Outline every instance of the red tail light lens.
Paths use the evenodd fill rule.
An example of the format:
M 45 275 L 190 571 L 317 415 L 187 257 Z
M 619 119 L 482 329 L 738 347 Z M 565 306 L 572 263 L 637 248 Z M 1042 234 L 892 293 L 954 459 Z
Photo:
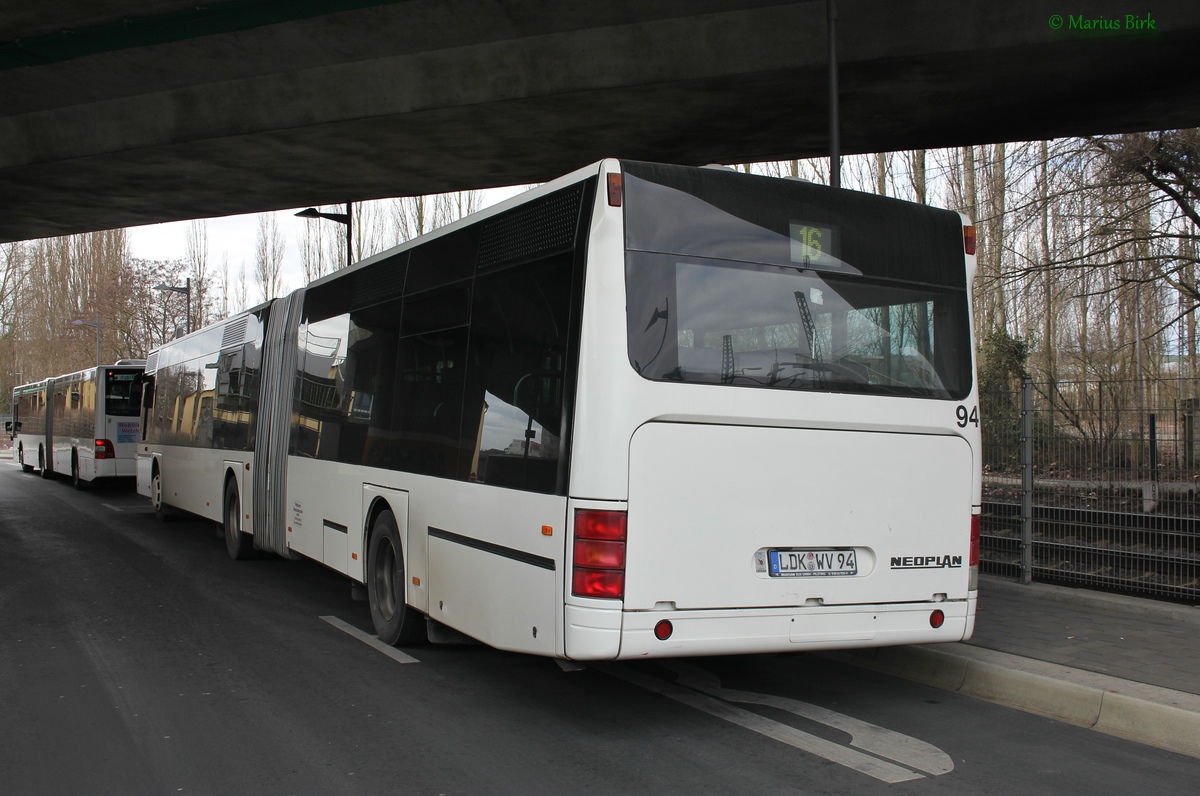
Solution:
M 595 510 L 577 510 L 575 514 L 573 551 L 572 594 L 576 596 L 609 599 L 623 599 L 625 571 L 626 512 Z
M 576 539 L 624 541 L 626 537 L 626 513 L 619 511 L 593 510 L 577 510 L 575 516 L 575 535 Z
M 935 610 L 931 613 L 929 621 L 932 628 L 937 629 L 943 626 L 945 619 L 945 615 L 943 611 L 939 609 L 940 610 Z
M 973 226 L 963 226 L 964 242 L 964 247 L 966 255 L 974 255 L 976 252 L 976 228 Z
M 594 567 L 612 569 L 619 569 L 624 567 L 625 560 L 625 547 L 623 542 L 609 541 L 583 540 L 576 538 L 574 545 L 574 563 L 578 566 Z
M 109 440 L 105 439 L 96 439 L 94 442 L 94 457 L 96 460 L 107 459 L 111 459 L 115 458 L 113 443 Z
M 576 596 L 607 599 L 619 599 L 623 598 L 624 578 L 624 572 L 609 570 L 599 570 L 577 567 L 573 571 L 573 594 Z

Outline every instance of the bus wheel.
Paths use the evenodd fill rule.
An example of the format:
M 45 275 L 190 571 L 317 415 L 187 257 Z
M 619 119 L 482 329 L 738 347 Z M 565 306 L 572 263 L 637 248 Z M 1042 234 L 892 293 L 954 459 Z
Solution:
M 40 476 L 43 478 L 49 478 L 51 474 L 49 470 L 44 448 L 39 447 L 38 461 L 38 465 L 40 472 Z
M 77 490 L 84 490 L 88 485 L 88 483 L 80 477 L 78 462 L 77 458 L 73 456 L 72 459 L 72 470 L 71 474 L 73 487 Z
M 31 473 L 35 469 L 33 465 L 25 463 L 25 456 L 23 446 L 20 446 L 18 452 L 18 459 L 21 464 L 22 470 L 27 473 Z
M 405 602 L 405 572 L 401 543 L 394 515 L 389 509 L 379 514 L 372 526 L 368 548 L 366 575 L 368 598 L 373 625 L 381 641 L 391 645 L 409 645 L 425 642 L 425 623 L 423 617 Z
M 223 528 L 227 551 L 232 560 L 246 560 L 254 556 L 253 538 L 250 534 L 242 533 L 240 520 L 241 514 L 239 493 L 236 482 L 232 478 L 227 481 L 224 498 Z
M 165 522 L 169 520 L 171 515 L 169 507 L 164 502 L 163 497 L 161 473 L 156 467 L 153 473 L 152 480 L 150 486 L 150 496 L 156 519 L 160 522 Z

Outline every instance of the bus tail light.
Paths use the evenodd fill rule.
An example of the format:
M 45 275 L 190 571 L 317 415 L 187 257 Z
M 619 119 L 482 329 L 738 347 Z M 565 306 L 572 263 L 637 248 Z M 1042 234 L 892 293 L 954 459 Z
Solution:
M 969 558 L 969 590 L 977 590 L 978 580 L 980 553 L 981 516 L 976 514 L 971 516 Z
M 115 458 L 114 447 L 112 441 L 105 439 L 96 439 L 94 442 L 94 458 L 98 460 Z
M 976 252 L 976 226 L 963 226 L 964 246 L 966 255 L 974 255 Z
M 593 510 L 577 510 L 575 514 L 572 581 L 572 592 L 573 596 L 612 599 L 623 599 L 625 572 L 626 513 L 622 511 Z

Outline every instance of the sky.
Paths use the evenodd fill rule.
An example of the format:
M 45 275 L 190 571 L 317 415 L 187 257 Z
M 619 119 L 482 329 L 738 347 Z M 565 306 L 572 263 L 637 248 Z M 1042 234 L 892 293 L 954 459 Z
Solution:
M 250 300 L 255 303 L 256 288 L 253 277 L 255 250 L 259 214 L 207 218 L 208 254 L 209 269 L 217 273 L 228 260 L 230 282 L 235 282 L 244 264 Z M 149 260 L 169 261 L 185 259 L 187 251 L 187 235 L 191 221 L 179 221 L 127 228 L 131 257 Z M 273 211 L 278 229 L 286 242 L 282 270 L 284 294 L 304 284 L 300 244 L 308 220 L 294 216 L 301 208 Z M 483 190 L 481 207 L 488 207 L 525 190 L 528 186 Z M 321 208 L 330 212 L 345 212 L 344 206 L 330 207 Z M 337 222 L 321 221 L 334 227 Z
M 227 258 L 231 281 L 235 281 L 240 269 L 244 265 L 251 295 L 254 291 L 252 271 L 254 267 L 255 249 L 259 213 L 207 219 L 208 259 L 210 269 L 219 270 Z M 187 235 L 191 221 L 181 221 L 130 227 L 127 232 L 132 257 L 149 260 L 171 261 L 185 259 L 187 251 Z M 289 291 L 303 284 L 299 239 L 304 233 L 306 220 L 294 216 L 299 209 L 274 211 L 277 226 L 286 243 L 282 270 L 285 290 Z

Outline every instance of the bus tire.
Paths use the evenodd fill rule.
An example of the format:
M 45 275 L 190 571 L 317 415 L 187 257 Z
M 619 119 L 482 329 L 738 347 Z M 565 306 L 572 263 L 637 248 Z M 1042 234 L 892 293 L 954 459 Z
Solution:
M 77 456 L 73 455 L 71 472 L 72 484 L 76 490 L 83 490 L 88 487 L 88 482 L 82 479 L 80 475 Z
M 153 472 L 150 488 L 150 492 L 151 502 L 154 509 L 156 519 L 160 522 L 167 522 L 171 517 L 171 513 L 169 507 L 164 503 L 161 474 L 161 471 L 156 467 Z
M 44 478 L 49 478 L 51 474 L 46 455 L 46 453 L 43 447 L 39 447 L 38 462 L 39 462 L 38 466 L 40 471 L 40 477 Z
M 18 450 L 18 459 L 21 465 L 23 472 L 30 473 L 35 469 L 33 465 L 25 462 L 25 456 L 23 446 L 20 446 Z
M 229 478 L 226 483 L 224 499 L 223 526 L 226 548 L 229 555 L 235 561 L 247 560 L 254 556 L 253 537 L 241 531 L 241 517 L 240 498 L 236 482 L 233 478 Z
M 379 639 L 388 645 L 409 645 L 423 643 L 426 639 L 424 617 L 405 602 L 405 570 L 401 542 L 393 512 L 384 509 L 376 518 L 371 528 L 366 565 L 366 584 L 372 621 Z

